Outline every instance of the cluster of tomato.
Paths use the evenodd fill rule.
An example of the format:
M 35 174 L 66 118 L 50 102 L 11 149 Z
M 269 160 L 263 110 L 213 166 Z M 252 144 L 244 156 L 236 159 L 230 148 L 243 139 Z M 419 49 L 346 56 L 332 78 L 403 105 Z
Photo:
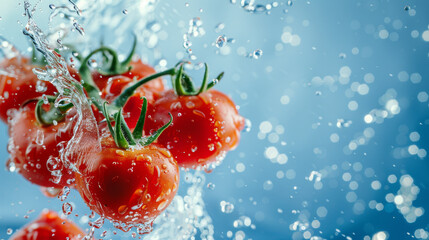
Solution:
M 77 111 L 71 103 L 56 103 L 57 90 L 51 83 L 38 81 L 32 70 L 35 66 L 28 58 L 20 56 L 0 62 L 0 68 L 9 73 L 0 76 L 0 118 L 8 123 L 10 138 L 8 148 L 10 154 L 9 167 L 13 167 L 25 178 L 35 184 L 49 189 L 60 189 L 66 186 L 76 188 L 90 209 L 120 226 L 134 226 L 151 223 L 171 202 L 178 189 L 179 183 L 179 167 L 194 169 L 200 169 L 221 160 L 226 153 L 237 146 L 245 121 L 238 113 L 235 105 L 228 96 L 212 88 L 224 74 L 220 74 L 214 81 L 208 81 L 208 70 L 206 65 L 201 87 L 196 88 L 192 80 L 184 70 L 184 64 L 180 63 L 171 69 L 156 73 L 154 69 L 134 57 L 135 43 L 133 49 L 125 61 L 120 62 L 115 51 L 107 47 L 100 47 L 81 60 L 81 67 L 77 70 L 69 67 L 70 75 L 80 82 L 93 107 L 93 114 L 98 123 L 100 150 L 84 154 L 85 158 L 71 162 L 63 158 L 68 142 L 72 140 L 78 117 Z M 103 53 L 104 59 L 102 66 L 91 70 L 87 64 L 96 53 Z M 170 75 L 172 79 L 172 89 L 166 89 L 160 76 Z

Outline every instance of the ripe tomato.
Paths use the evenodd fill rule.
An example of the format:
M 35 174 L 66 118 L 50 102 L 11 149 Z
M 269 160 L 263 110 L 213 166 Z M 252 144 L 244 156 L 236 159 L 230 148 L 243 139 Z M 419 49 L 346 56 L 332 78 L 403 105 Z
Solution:
M 133 84 L 138 80 L 157 72 L 150 66 L 145 64 L 139 59 L 130 63 L 131 71 L 118 75 L 111 76 L 107 75 L 103 75 L 96 71 L 92 73 L 92 75 L 94 82 L 101 91 L 101 97 L 110 103 L 119 95 L 120 95 L 125 88 Z M 154 102 L 160 92 L 164 91 L 164 85 L 162 79 L 158 78 L 143 85 L 137 89 L 133 96 L 130 97 L 123 108 L 125 119 L 130 128 L 134 128 L 139 118 L 143 102 L 142 98 L 145 96 L 149 103 Z M 100 114 L 98 114 L 97 119 L 101 121 L 104 117 Z
M 74 116 L 73 111 L 69 111 L 68 115 L 65 120 L 55 125 L 44 127 L 36 120 L 35 112 L 36 102 L 30 102 L 12 114 L 9 132 L 10 138 L 8 148 L 10 155 L 9 164 L 13 163 L 20 174 L 29 181 L 35 184 L 46 187 L 61 187 L 71 185 L 74 175 L 72 171 L 64 166 L 60 159 L 61 144 L 65 147 L 67 142 L 73 137 Z
M 111 136 L 101 139 L 102 148 L 101 152 L 93 154 L 79 169 L 80 173 L 76 173 L 76 187 L 82 197 L 90 209 L 102 216 L 113 221 L 116 227 L 126 231 L 131 227 L 141 224 L 148 226 L 171 202 L 177 191 L 179 184 L 179 170 L 177 165 L 169 151 L 154 144 L 144 147 L 131 148 L 127 150 L 119 149 L 115 144 Z
M 148 113 L 145 125 L 145 129 L 146 133 L 151 133 L 169 121 L 169 111 L 173 116 L 173 123 L 162 133 L 158 139 L 158 143 L 170 150 L 178 163 L 180 167 L 191 168 L 198 168 L 222 159 L 228 150 L 234 149 L 238 144 L 240 136 L 240 132 L 244 127 L 244 118 L 238 114 L 235 105 L 229 97 L 218 91 L 211 89 L 196 96 L 177 96 L 173 90 L 169 90 L 162 93 L 160 97 L 154 103 L 149 105 Z
M 32 69 L 38 66 L 31 64 L 31 59 L 21 56 L 20 56 L 9 59 L 5 59 L 0 63 L 0 67 L 3 71 L 0 72 L 0 119 L 6 122 L 7 120 L 7 112 L 11 109 L 18 109 L 25 101 L 42 96 L 43 94 L 52 95 L 56 92 L 56 88 L 51 83 L 39 81 L 41 88 L 47 89 L 43 92 L 38 92 L 36 88 L 38 81 L 37 77 L 32 71 Z
M 72 240 L 79 240 L 83 238 L 86 234 L 76 225 L 72 222 L 68 220 L 62 218 L 58 216 L 58 214 L 53 211 L 49 210 L 44 210 L 38 219 L 25 226 L 11 237 L 10 240 L 63 240 L 67 239 Z

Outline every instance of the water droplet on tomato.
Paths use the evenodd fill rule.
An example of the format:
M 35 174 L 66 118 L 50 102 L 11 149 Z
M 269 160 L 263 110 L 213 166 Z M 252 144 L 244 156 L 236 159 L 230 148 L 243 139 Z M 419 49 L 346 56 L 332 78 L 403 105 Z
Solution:
M 159 210 L 157 211 L 162 211 L 168 204 L 168 202 L 169 201 L 165 200 L 163 201 L 159 204 L 157 209 Z
M 44 134 L 42 130 L 38 129 L 36 135 L 36 140 L 35 140 L 37 145 L 43 145 L 44 141 Z
M 194 108 L 193 113 L 194 114 L 203 118 L 205 118 L 206 117 L 204 113 L 202 111 L 198 110 L 195 110 Z
M 208 145 L 209 151 L 214 151 L 215 149 L 215 145 L 214 144 L 210 144 Z
M 189 108 L 194 108 L 195 107 L 195 103 L 191 101 L 189 101 L 186 103 L 186 107 Z
M 10 172 L 15 172 L 16 170 L 16 166 L 14 162 L 10 159 L 9 158 L 6 164 L 7 170 Z
M 118 209 L 118 213 L 122 215 L 125 214 L 128 209 L 129 208 L 125 205 L 121 205 Z

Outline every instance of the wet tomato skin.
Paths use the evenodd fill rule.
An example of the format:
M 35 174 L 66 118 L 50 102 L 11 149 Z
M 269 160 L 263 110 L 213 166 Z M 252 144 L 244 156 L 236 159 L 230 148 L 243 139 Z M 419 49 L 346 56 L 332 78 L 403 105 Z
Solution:
M 72 222 L 68 220 L 61 218 L 56 212 L 49 210 L 45 209 L 39 217 L 39 218 L 25 226 L 21 229 L 16 232 L 9 240 L 66 240 L 64 239 L 73 240 L 79 240 L 83 238 L 86 234 L 76 225 Z
M 73 121 L 75 114 L 71 111 L 68 115 L 65 120 L 55 125 L 44 127 L 38 123 L 35 114 L 35 110 L 36 102 L 35 101 L 25 105 L 11 114 L 12 116 L 9 122 L 9 141 L 8 150 L 10 154 L 10 160 L 16 168 L 18 173 L 31 182 L 40 186 L 47 187 L 54 187 L 59 188 L 72 185 L 74 175 L 71 170 L 65 167 L 60 160 L 60 154 L 61 144 L 66 147 L 66 143 L 73 137 Z M 55 171 L 54 173 L 61 176 L 60 181 L 54 182 L 57 178 L 55 178 L 50 171 Z
M 101 139 L 102 143 L 102 149 L 100 153 L 95 153 L 87 159 L 87 163 L 83 164 L 80 169 L 80 174 L 76 172 L 76 187 L 80 194 L 91 210 L 111 220 L 115 223 L 119 223 L 131 226 L 139 224 L 150 224 L 171 202 L 177 191 L 179 184 L 179 169 L 170 152 L 166 149 L 154 144 L 145 147 L 141 147 L 134 149 L 123 150 L 116 147 L 111 137 Z
M 228 151 L 236 147 L 240 138 L 240 132 L 244 127 L 244 118 L 239 115 L 235 105 L 229 97 L 222 93 L 216 90 L 211 89 L 196 96 L 177 96 L 173 90 L 168 90 L 162 93 L 154 103 L 149 105 L 145 126 L 145 130 L 148 134 L 153 132 L 169 121 L 169 111 L 173 116 L 173 123 L 162 133 L 158 139 L 158 143 L 170 150 L 181 168 L 194 168 L 202 167 L 221 159 Z
M 38 82 L 37 76 L 33 73 L 32 69 L 39 66 L 33 65 L 30 59 L 23 56 L 19 56 L 12 58 L 3 60 L 0 64 L 0 68 L 5 72 L 0 74 L 0 119 L 7 123 L 7 114 L 10 109 L 17 109 L 25 102 L 30 99 L 41 97 L 43 94 L 52 95 L 56 92 L 56 88 L 49 82 L 41 82 L 47 89 L 43 92 L 36 91 L 37 82 Z

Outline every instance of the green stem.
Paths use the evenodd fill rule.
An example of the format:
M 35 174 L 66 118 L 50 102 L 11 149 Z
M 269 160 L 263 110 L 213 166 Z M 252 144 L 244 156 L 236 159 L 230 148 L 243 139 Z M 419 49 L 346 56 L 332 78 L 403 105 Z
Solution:
M 152 75 L 146 77 L 140 80 L 139 80 L 133 85 L 127 88 L 115 99 L 111 105 L 114 108 L 119 108 L 123 107 L 128 100 L 134 93 L 136 89 L 137 89 L 144 84 L 150 81 L 163 76 L 168 75 L 173 75 L 177 72 L 175 68 L 171 68 L 162 72 L 156 73 Z
M 82 82 L 82 86 L 84 87 L 93 103 L 101 112 L 103 109 L 101 105 L 102 101 L 102 100 L 99 94 L 101 92 L 100 91 L 94 82 L 92 78 L 91 72 L 87 64 L 90 58 L 97 53 L 102 52 L 108 52 L 113 55 L 117 55 L 116 54 L 114 50 L 107 47 L 100 47 L 92 52 L 82 61 L 81 66 L 79 69 L 79 72 L 81 76 Z

